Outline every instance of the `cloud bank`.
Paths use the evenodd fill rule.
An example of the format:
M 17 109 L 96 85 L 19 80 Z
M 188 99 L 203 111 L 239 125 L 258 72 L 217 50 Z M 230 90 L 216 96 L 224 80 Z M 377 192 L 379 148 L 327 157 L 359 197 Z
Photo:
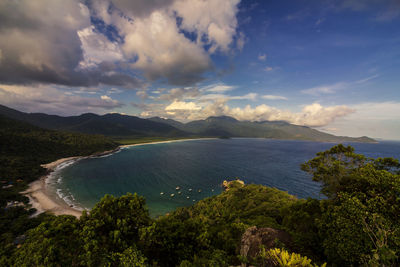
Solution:
M 172 85 L 191 85 L 204 79 L 204 74 L 214 68 L 210 55 L 217 52 L 228 53 L 235 45 L 237 22 L 236 17 L 238 0 L 168 0 L 164 1 L 154 0 L 107 0 L 85 1 L 40 0 L 36 1 L 26 0 L 16 1 L 6 0 L 0 2 L 0 84 L 23 84 L 34 83 L 55 84 L 71 86 L 97 86 L 101 84 L 121 86 L 128 88 L 143 88 L 145 81 L 163 80 Z
M 303 107 L 300 112 L 295 112 L 279 109 L 265 104 L 257 105 L 247 105 L 243 107 L 235 107 L 233 108 L 228 105 L 228 101 L 242 100 L 254 102 L 261 98 L 276 101 L 288 100 L 285 96 L 271 95 L 259 95 L 255 92 L 242 95 L 225 95 L 224 92 L 234 90 L 235 87 L 223 84 L 215 84 L 199 88 L 195 87 L 183 88 L 175 88 L 161 92 L 157 92 L 152 98 L 163 101 L 156 104 L 143 104 L 133 103 L 133 106 L 142 111 L 141 115 L 146 117 L 159 116 L 185 121 L 204 119 L 210 116 L 230 116 L 239 120 L 250 121 L 286 121 L 293 124 L 314 127 L 319 127 L 327 125 L 339 118 L 352 114 L 355 110 L 343 105 L 325 107 L 318 103 L 314 103 Z

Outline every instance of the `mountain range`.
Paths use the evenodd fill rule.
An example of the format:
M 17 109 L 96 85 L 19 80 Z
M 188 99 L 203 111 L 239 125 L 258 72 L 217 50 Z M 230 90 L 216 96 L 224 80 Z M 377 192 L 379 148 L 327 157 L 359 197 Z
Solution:
M 100 115 L 91 113 L 87 113 L 77 116 L 72 116 L 66 117 L 55 115 L 50 115 L 43 113 L 26 113 L 0 105 L 0 114 L 7 117 L 29 123 L 33 125 L 48 129 L 93 134 L 101 134 L 115 138 L 154 137 L 224 137 L 228 138 L 233 137 L 248 137 L 299 140 L 304 140 L 326 142 L 377 142 L 374 140 L 365 136 L 357 138 L 331 135 L 306 126 L 300 126 L 291 124 L 284 121 L 263 121 L 259 122 L 243 121 L 239 121 L 231 117 L 223 116 L 215 117 L 183 123 L 170 119 L 155 117 L 147 119 L 115 113 Z

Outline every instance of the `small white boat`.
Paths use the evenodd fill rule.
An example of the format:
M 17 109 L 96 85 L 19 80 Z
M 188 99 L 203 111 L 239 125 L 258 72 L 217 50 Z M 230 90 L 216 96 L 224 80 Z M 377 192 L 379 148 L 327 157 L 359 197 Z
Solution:
M 193 200 L 194 203 L 196 200 Z
M 181 194 L 181 191 L 179 191 L 178 194 Z
M 199 194 L 202 190 L 200 189 L 198 190 Z
M 160 195 L 164 195 L 164 192 L 161 192 Z
M 189 190 L 188 188 L 188 191 L 192 191 L 191 187 Z
M 174 197 L 175 194 L 172 194 L 169 196 Z
M 176 190 L 180 190 L 180 187 L 178 186 L 177 185 Z
M 185 198 L 189 199 L 191 197 L 188 196 Z
M 214 189 L 210 190 L 213 192 L 214 192 Z

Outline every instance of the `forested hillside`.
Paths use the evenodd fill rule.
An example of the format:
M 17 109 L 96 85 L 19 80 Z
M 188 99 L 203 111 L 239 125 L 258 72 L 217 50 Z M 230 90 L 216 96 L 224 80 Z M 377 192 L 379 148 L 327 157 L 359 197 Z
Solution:
M 54 131 L 42 129 L 23 122 L 9 119 L 0 115 L 0 207 L 0 245 L 2 248 L 0 252 L 3 255 L 8 255 L 9 249 L 13 250 L 15 238 L 23 233 L 28 229 L 35 226 L 41 222 L 43 215 L 39 218 L 29 219 L 29 215 L 35 212 L 22 206 L 7 207 L 7 203 L 18 201 L 26 204 L 28 201 L 27 197 L 21 195 L 20 192 L 26 189 L 28 183 L 37 179 L 47 171 L 39 165 L 46 163 L 65 157 L 87 155 L 117 148 L 118 144 L 111 140 L 103 136 L 97 135 L 89 135 Z

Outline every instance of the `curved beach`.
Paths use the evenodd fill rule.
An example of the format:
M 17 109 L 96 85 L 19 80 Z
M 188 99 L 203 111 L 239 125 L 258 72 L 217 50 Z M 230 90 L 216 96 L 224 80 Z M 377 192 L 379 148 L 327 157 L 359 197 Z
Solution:
M 22 192 L 25 195 L 30 199 L 31 206 L 37 210 L 36 215 L 46 211 L 50 212 L 56 215 L 72 215 L 78 218 L 81 216 L 82 211 L 73 208 L 69 206 L 63 201 L 55 198 L 49 191 L 46 185 L 46 181 L 52 172 L 55 171 L 58 166 L 62 164 L 71 161 L 75 161 L 81 157 L 69 157 L 67 158 L 63 158 L 47 164 L 41 165 L 51 172 L 47 175 L 42 177 L 38 180 L 31 183 L 26 191 Z
M 56 196 L 55 192 L 53 192 L 47 187 L 46 181 L 50 178 L 52 173 L 58 169 L 61 165 L 70 162 L 75 162 L 78 160 L 86 158 L 106 156 L 117 152 L 124 148 L 135 146 L 176 142 L 211 139 L 216 139 L 214 138 L 198 138 L 194 139 L 183 139 L 142 143 L 127 145 L 122 145 L 113 150 L 95 154 L 88 156 L 78 156 L 59 159 L 53 162 L 41 165 L 49 171 L 48 174 L 29 184 L 29 188 L 21 193 L 27 196 L 30 200 L 30 205 L 37 210 L 36 215 L 45 212 L 50 212 L 56 215 L 72 215 L 78 218 L 82 215 L 82 210 L 70 206 L 62 199 Z

